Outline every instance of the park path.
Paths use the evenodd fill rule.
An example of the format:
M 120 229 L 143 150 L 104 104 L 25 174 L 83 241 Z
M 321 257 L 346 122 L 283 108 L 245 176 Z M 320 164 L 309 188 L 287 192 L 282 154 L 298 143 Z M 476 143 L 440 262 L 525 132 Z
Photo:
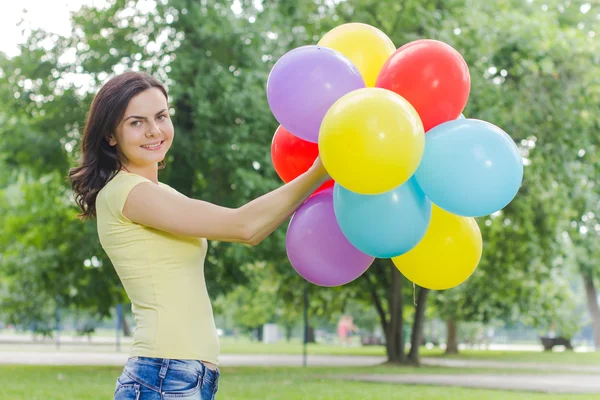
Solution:
M 575 372 L 584 373 L 600 373 L 600 365 L 577 365 L 554 363 L 526 362 L 493 361 L 487 360 L 466 360 L 428 357 L 421 357 L 421 364 L 428 366 L 436 366 L 454 368 L 481 368 L 504 369 L 514 370 L 515 369 L 527 369 L 571 373 Z
M 360 374 L 330 375 L 331 379 L 401 384 L 455 386 L 461 387 L 528 391 L 554 393 L 600 393 L 600 366 L 590 365 L 571 365 L 474 360 L 456 360 L 436 358 L 422 358 L 422 364 L 429 366 L 441 366 L 451 368 L 485 368 L 506 369 L 508 373 L 442 374 Z M 128 357 L 127 353 L 27 351 L 0 351 L 0 364 L 21 365 L 76 365 L 123 366 Z M 223 354 L 220 358 L 220 366 L 225 367 L 258 366 L 303 366 L 303 359 L 301 355 L 245 354 Z M 341 367 L 346 366 L 365 367 L 378 365 L 385 361 L 385 357 L 316 355 L 307 355 L 307 366 L 320 366 Z M 547 374 L 534 374 L 514 373 L 519 369 L 545 370 Z
M 449 386 L 484 389 L 494 389 L 516 391 L 527 391 L 549 393 L 576 394 L 600 394 L 600 379 L 599 375 L 565 374 L 537 375 L 513 374 L 479 374 L 473 375 L 461 374 L 357 374 L 355 375 L 331 376 L 331 379 L 340 379 L 356 381 L 397 384 L 428 385 Z
M 32 351 L 0 351 L 0 364 L 58 365 L 98 365 L 119 366 L 124 364 L 129 356 L 124 352 L 90 352 Z M 529 369 L 565 373 L 577 373 L 600 374 L 600 365 L 576 365 L 552 363 L 515 362 L 499 361 L 475 360 L 465 360 L 425 357 L 420 359 L 423 366 L 436 366 L 452 368 L 486 368 L 514 370 L 519 369 Z M 220 359 L 220 365 L 226 367 L 253 366 L 303 366 L 303 360 L 301 355 L 261 354 L 221 354 Z M 374 366 L 385 362 L 385 357 L 373 356 L 325 355 L 314 355 L 308 354 L 307 359 L 307 366 Z

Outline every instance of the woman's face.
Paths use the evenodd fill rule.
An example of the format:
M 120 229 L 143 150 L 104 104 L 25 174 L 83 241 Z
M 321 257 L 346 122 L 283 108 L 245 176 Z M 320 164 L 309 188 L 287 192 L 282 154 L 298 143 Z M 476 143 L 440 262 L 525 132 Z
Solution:
M 110 146 L 116 146 L 118 153 L 122 156 L 125 166 L 145 167 L 157 164 L 164 159 L 166 154 L 170 147 L 174 136 L 174 129 L 169 115 L 167 101 L 163 93 L 157 88 L 151 88 L 137 95 L 130 100 L 123 118 L 119 123 L 116 130 L 116 135 L 111 135 L 108 139 Z

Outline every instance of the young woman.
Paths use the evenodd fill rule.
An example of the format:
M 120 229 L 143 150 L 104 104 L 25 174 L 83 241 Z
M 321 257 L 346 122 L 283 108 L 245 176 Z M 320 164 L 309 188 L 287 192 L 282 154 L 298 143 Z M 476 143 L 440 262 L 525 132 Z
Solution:
M 148 74 L 128 72 L 110 79 L 97 93 L 89 111 L 81 145 L 80 165 L 70 171 L 69 176 L 83 219 L 96 218 L 100 242 L 111 261 L 131 301 L 136 323 L 135 335 L 129 359 L 116 383 L 114 398 L 119 400 L 186 399 L 205 400 L 214 399 L 218 384 L 219 372 L 218 367 L 219 343 L 204 277 L 204 261 L 207 250 L 207 240 L 229 241 L 257 245 L 281 224 L 329 177 L 318 157 L 309 170 L 291 182 L 236 209 L 223 207 L 187 197 L 159 181 L 158 172 L 174 139 L 174 128 L 169 115 L 168 95 L 162 84 Z

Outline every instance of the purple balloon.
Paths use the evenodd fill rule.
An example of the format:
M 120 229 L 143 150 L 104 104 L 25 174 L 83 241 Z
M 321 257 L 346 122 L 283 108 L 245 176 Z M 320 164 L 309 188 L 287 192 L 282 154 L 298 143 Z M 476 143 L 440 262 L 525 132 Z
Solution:
M 362 275 L 374 261 L 374 257 L 368 255 L 358 250 L 346 239 L 337 222 L 334 211 L 333 198 L 333 189 L 328 189 L 317 193 L 310 198 L 297 210 L 289 224 L 286 237 L 286 249 L 289 260 L 296 271 L 308 281 L 316 285 L 329 287 L 347 284 Z
M 329 109 L 339 98 L 352 91 L 366 87 L 365 83 L 357 67 L 341 53 L 335 50 L 314 45 L 299 47 L 288 52 L 281 57 L 272 68 L 267 81 L 267 96 L 270 109 L 277 120 L 283 127 L 296 136 L 307 141 L 314 143 L 318 142 L 319 131 L 322 120 Z

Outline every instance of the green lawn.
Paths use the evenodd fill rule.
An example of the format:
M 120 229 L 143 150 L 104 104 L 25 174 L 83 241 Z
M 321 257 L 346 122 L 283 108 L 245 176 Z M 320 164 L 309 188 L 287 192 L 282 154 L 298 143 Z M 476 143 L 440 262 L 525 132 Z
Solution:
M 548 363 L 582 365 L 600 365 L 600 351 L 583 353 L 579 352 L 566 351 L 562 352 L 555 351 L 551 352 L 513 351 L 497 351 L 475 350 L 465 350 L 456 355 L 445 355 L 443 350 L 437 349 L 427 350 L 422 348 L 421 355 L 425 357 L 442 357 L 465 360 L 481 360 L 511 362 Z
M 335 379 L 335 374 L 365 372 L 415 373 L 417 369 L 397 367 L 378 367 L 372 369 L 338 368 L 223 368 L 218 395 L 218 399 L 239 400 L 263 399 L 267 400 L 284 399 L 289 400 L 312 399 L 310 400 L 342 399 L 387 400 L 391 399 L 414 400 L 478 400 L 482 399 L 493 400 L 517 398 L 521 400 L 556 400 L 579 399 L 600 400 L 600 395 L 553 395 L 508 391 L 485 390 L 427 386 L 349 382 Z M 65 399 L 96 400 L 112 398 L 115 381 L 122 368 L 117 367 L 50 367 L 28 366 L 0 366 L 0 398 L 14 400 L 61 400 Z M 417 371 L 423 373 L 440 373 L 442 369 L 421 368 Z M 443 371 L 455 373 L 460 370 L 453 369 Z
M 600 365 L 600 352 L 592 352 L 584 353 L 568 351 L 539 352 L 531 351 L 499 351 L 477 350 L 465 350 L 456 355 L 446 356 L 440 348 L 430 349 L 420 348 L 420 354 L 424 357 L 446 357 L 454 359 L 466 359 L 513 362 L 530 362 L 587 365 Z M 221 354 L 302 354 L 302 343 L 298 340 L 289 343 L 284 341 L 273 344 L 267 344 L 255 342 L 242 338 L 236 340 L 229 337 L 221 338 Z M 307 348 L 308 354 L 316 354 L 380 356 L 385 356 L 385 348 L 381 346 L 361 346 L 345 347 L 333 344 L 309 344 Z

